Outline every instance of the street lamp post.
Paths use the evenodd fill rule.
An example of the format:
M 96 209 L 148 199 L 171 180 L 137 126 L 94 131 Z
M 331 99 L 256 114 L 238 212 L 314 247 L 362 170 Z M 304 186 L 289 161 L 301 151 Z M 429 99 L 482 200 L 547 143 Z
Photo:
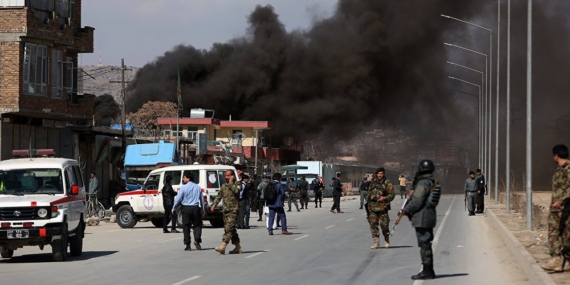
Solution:
M 481 110 L 482 95 L 481 88 L 482 85 L 476 84 L 465 80 L 450 76 L 448 76 L 448 78 L 453 80 L 457 80 L 461 82 L 465 83 L 478 87 L 479 101 L 479 109 Z M 479 112 L 479 117 L 478 121 L 482 121 L 481 112 Z M 479 141 L 480 143 L 480 140 Z
M 526 216 L 526 229 L 530 231 L 532 228 L 532 0 L 528 0 L 527 39 L 527 110 L 526 151 L 526 195 L 527 199 Z
M 479 143 L 481 143 L 482 134 L 483 118 L 482 110 L 481 105 L 482 107 L 482 102 L 479 102 L 479 118 L 478 122 L 479 126 Z M 484 74 L 483 72 L 472 68 L 448 61 L 447 62 L 447 63 L 453 65 L 472 71 L 476 72 L 481 74 L 481 86 L 483 86 L 484 82 Z M 481 100 L 482 100 L 482 98 L 478 98 Z
M 486 160 L 485 153 L 487 152 L 486 145 L 487 140 L 485 138 L 485 128 L 486 126 L 485 121 L 486 123 L 485 118 L 487 118 L 488 114 L 483 107 L 483 105 L 481 105 L 481 109 L 484 114 L 481 121 L 483 125 L 481 129 L 483 130 L 483 135 L 481 136 L 480 149 L 480 161 L 479 166 L 483 165 Z M 487 54 L 486 54 L 473 50 L 460 46 L 454 44 L 444 43 L 445 45 L 458 48 L 461 49 L 474 53 L 484 56 L 485 56 L 485 65 L 486 63 L 485 71 L 485 75 L 487 75 L 488 65 L 488 60 L 487 62 L 488 57 Z M 485 76 L 485 85 L 487 82 L 487 76 Z M 485 87 L 484 90 L 486 90 L 487 91 Z
M 492 156 L 491 145 L 491 141 L 492 117 L 491 113 L 492 107 L 492 62 L 493 58 L 492 47 L 492 30 L 479 25 L 446 15 L 441 14 L 441 16 L 450 19 L 454 20 L 485 30 L 489 32 L 489 73 L 487 73 L 488 81 L 486 91 L 485 106 L 486 112 L 485 120 L 487 120 L 485 129 L 485 135 L 486 139 L 485 144 L 485 149 L 487 150 L 485 154 L 485 161 L 484 170 L 487 174 L 489 185 L 491 185 L 491 180 L 497 177 L 492 177 L 491 173 L 491 160 Z M 489 191 L 489 197 L 491 192 Z

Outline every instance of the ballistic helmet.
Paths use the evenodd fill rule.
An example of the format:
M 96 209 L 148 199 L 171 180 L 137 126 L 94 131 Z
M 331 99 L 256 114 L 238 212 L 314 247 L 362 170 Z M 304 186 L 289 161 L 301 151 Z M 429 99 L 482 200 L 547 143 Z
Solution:
M 435 166 L 432 160 L 424 159 L 419 163 L 418 170 L 419 173 L 433 173 L 435 170 Z

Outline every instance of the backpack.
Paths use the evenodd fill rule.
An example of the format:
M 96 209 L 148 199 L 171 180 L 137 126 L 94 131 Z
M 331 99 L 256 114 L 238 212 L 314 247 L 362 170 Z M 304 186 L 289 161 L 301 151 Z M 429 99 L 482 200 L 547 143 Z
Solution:
M 432 182 L 433 184 L 431 188 L 430 189 L 430 193 L 427 199 L 426 204 L 428 206 L 432 208 L 434 208 L 438 205 L 441 194 L 441 186 L 435 178 Z
M 263 191 L 263 195 L 264 199 L 268 202 L 274 202 L 277 198 L 277 188 L 275 183 L 270 182 L 264 187 Z

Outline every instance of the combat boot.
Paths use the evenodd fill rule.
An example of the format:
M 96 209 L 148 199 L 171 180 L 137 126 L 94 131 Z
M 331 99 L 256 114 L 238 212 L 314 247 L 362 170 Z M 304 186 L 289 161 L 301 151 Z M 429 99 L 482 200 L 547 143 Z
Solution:
M 196 242 L 194 242 L 194 244 L 197 250 L 201 250 L 201 247 L 200 243 Z
M 389 236 L 385 236 L 385 248 L 389 248 L 390 247 L 390 243 Z
M 242 253 L 242 249 L 240 245 L 240 243 L 236 243 L 235 246 L 235 247 L 231 252 L 230 250 L 229 254 L 240 254 Z
M 372 249 L 378 249 L 380 248 L 379 243 L 379 237 L 375 237 L 373 238 L 374 242 L 373 246 L 369 247 Z
M 561 257 L 557 256 L 558 257 L 553 257 L 549 262 L 541 264 L 541 268 L 547 271 L 561 272 L 563 271 L 563 267 Z
M 424 265 L 422 271 L 416 275 L 412 276 L 411 279 L 416 280 L 420 280 L 435 279 L 435 273 L 433 269 L 433 265 Z
M 222 244 L 218 247 L 215 248 L 216 251 L 223 255 L 224 253 L 225 255 L 225 249 L 226 251 L 227 244 L 226 242 L 222 242 Z
M 361 204 L 359 209 L 363 209 L 363 204 L 362 206 Z

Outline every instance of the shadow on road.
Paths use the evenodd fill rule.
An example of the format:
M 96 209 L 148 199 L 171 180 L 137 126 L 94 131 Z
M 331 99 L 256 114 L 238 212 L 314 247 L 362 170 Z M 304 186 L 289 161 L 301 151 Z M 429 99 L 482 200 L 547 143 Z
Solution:
M 242 254 L 256 253 L 263 252 L 268 252 L 263 250 L 262 250 L 260 251 L 242 251 Z
M 388 248 L 386 249 L 393 249 L 406 248 L 410 248 L 414 246 L 391 246 Z M 383 247 L 382 249 L 384 249 Z
M 437 274 L 436 272 L 436 279 L 448 278 L 455 277 L 466 276 L 470 274 L 464 273 L 448 274 Z
M 19 256 L 15 256 L 10 259 L 5 260 L 1 260 L 0 263 L 35 263 L 54 262 L 51 254 L 43 253 L 45 254 L 31 254 Z M 86 260 L 101 257 L 114 254 L 119 251 L 89 251 L 87 252 L 83 252 L 81 256 L 76 257 L 72 257 L 68 255 L 66 263 L 67 262 L 79 261 Z M 17 252 L 15 250 L 15 255 Z

